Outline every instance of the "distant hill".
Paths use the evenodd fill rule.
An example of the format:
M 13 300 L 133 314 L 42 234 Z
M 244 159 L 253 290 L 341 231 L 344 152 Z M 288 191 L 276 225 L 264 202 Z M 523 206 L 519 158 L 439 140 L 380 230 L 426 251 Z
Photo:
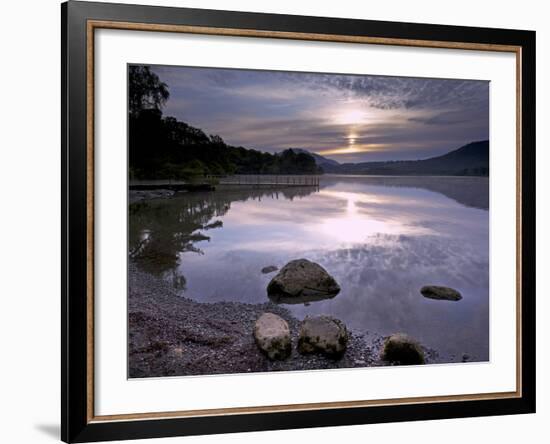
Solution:
M 289 148 L 293 151 L 297 153 L 302 153 L 307 154 L 311 156 L 315 159 L 316 164 L 324 169 L 325 169 L 325 166 L 332 167 L 337 167 L 340 165 L 337 161 L 330 159 L 327 158 L 315 153 L 304 149 L 298 148 Z
M 325 173 L 352 174 L 379 175 L 438 175 L 461 176 L 489 176 L 489 140 L 484 141 L 472 142 L 446 154 L 422 160 L 406 161 L 369 162 L 357 163 L 346 163 L 337 165 L 327 164 L 321 166 Z

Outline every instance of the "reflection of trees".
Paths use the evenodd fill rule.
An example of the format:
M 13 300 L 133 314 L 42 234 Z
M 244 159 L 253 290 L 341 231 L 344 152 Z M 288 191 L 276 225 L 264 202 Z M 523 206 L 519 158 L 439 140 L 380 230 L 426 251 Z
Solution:
M 190 198 L 180 198 L 169 200 L 160 200 L 131 204 L 129 208 L 129 255 L 145 270 L 154 274 L 158 274 L 175 268 L 178 262 L 178 253 L 187 251 L 202 254 L 201 250 L 194 245 L 198 242 L 211 239 L 204 232 L 222 226 L 222 222 L 218 220 L 212 221 L 215 217 L 223 216 L 228 209 L 227 205 L 217 199 L 208 198 L 208 194 L 201 193 L 202 199 L 193 193 L 189 193 Z
M 198 242 L 211 240 L 206 233 L 210 230 L 222 227 L 223 223 L 219 218 L 224 216 L 229 210 L 232 202 L 254 199 L 260 201 L 266 197 L 277 199 L 292 199 L 310 194 L 317 189 L 312 187 L 262 188 L 256 189 L 228 186 L 213 192 L 192 192 L 177 194 L 174 198 L 143 201 L 134 203 L 129 205 L 129 255 L 141 268 L 150 273 L 158 275 L 170 272 L 171 280 L 178 289 L 184 290 L 186 285 L 185 276 L 176 274 L 180 253 L 193 252 L 199 254 L 205 253 L 197 246 Z

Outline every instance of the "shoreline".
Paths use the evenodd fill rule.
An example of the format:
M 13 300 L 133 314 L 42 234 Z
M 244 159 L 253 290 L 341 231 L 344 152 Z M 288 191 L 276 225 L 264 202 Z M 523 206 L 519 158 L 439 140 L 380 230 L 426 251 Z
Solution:
M 226 374 L 280 371 L 373 367 L 391 365 L 379 359 L 385 337 L 374 332 L 362 332 L 347 328 L 350 335 L 346 353 L 337 360 L 317 354 L 300 355 L 296 349 L 300 320 L 291 315 L 289 310 L 268 300 L 262 304 L 251 304 L 236 302 L 222 302 L 208 303 L 200 302 L 181 296 L 164 280 L 138 269 L 137 265 L 130 261 L 128 269 L 129 284 L 128 301 L 128 374 L 130 378 Z M 287 321 L 291 330 L 292 352 L 289 358 L 281 361 L 272 361 L 263 354 L 257 346 L 252 333 L 255 321 L 265 312 L 274 313 Z M 424 348 L 427 364 L 437 362 L 438 355 L 436 351 Z

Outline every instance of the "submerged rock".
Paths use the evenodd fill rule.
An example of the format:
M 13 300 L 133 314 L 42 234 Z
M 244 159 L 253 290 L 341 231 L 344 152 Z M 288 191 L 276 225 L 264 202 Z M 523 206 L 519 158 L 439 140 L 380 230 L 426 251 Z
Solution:
M 273 265 L 269 265 L 271 266 L 267 266 L 261 269 L 261 272 L 264 274 L 268 274 L 278 270 L 278 267 Z
M 305 259 L 299 259 L 288 262 L 270 282 L 267 287 L 267 291 L 269 298 L 275 302 L 290 303 L 301 303 L 334 297 L 339 293 L 340 287 L 333 277 L 322 267 L 318 264 Z
M 306 317 L 300 327 L 298 342 L 298 351 L 303 354 L 319 352 L 332 357 L 340 357 L 346 350 L 349 337 L 346 327 L 340 320 L 324 315 L 312 317 Z
M 384 344 L 381 355 L 381 359 L 388 362 L 403 365 L 411 365 L 424 364 L 425 360 L 424 353 L 421 346 L 417 341 L 406 335 L 401 333 L 396 333 L 387 338 Z
M 290 355 L 291 349 L 291 345 L 290 330 L 287 322 L 280 317 L 272 313 L 263 313 L 255 324 L 253 334 L 257 345 L 271 360 L 281 360 L 286 358 Z
M 439 300 L 458 301 L 462 299 L 462 295 L 456 290 L 449 287 L 432 285 L 428 285 L 422 287 L 420 291 L 423 296 L 427 298 Z

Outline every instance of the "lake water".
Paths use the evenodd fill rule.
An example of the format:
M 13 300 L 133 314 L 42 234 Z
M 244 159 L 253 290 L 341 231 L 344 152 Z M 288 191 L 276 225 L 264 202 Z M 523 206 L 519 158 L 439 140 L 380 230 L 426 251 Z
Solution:
M 171 199 L 158 199 L 131 205 L 129 246 L 131 257 L 145 270 L 170 280 L 182 295 L 203 302 L 230 301 L 261 303 L 268 301 L 266 286 L 275 273 L 261 274 L 261 268 L 272 265 L 282 266 L 292 259 L 306 258 L 322 265 L 340 283 L 341 291 L 334 299 L 285 306 L 300 320 L 309 314 L 330 314 L 342 320 L 352 329 L 387 334 L 404 332 L 439 352 L 442 361 L 460 361 L 464 352 L 474 361 L 489 360 L 489 187 L 487 178 L 323 176 L 319 188 L 247 189 L 238 188 L 198 193 L 183 193 Z M 450 286 L 460 291 L 464 298 L 457 302 L 426 299 L 419 292 L 421 287 L 429 284 Z

